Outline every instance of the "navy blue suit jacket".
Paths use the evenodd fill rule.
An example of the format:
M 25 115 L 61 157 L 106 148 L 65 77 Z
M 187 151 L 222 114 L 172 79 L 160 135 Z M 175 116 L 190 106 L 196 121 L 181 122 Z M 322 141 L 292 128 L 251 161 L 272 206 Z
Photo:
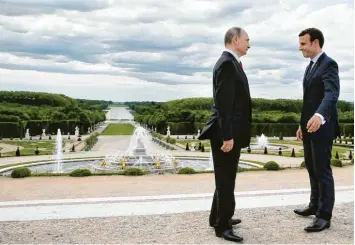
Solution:
M 313 139 L 327 140 L 336 138 L 339 134 L 340 130 L 339 129 L 337 108 L 337 104 L 340 88 L 338 65 L 334 60 L 323 53 L 319 58 L 308 75 L 304 77 L 303 84 L 303 105 L 300 124 L 304 135 L 309 136 Z M 315 113 L 321 114 L 324 118 L 326 122 L 322 125 L 318 131 L 308 134 L 306 128 L 308 122 Z

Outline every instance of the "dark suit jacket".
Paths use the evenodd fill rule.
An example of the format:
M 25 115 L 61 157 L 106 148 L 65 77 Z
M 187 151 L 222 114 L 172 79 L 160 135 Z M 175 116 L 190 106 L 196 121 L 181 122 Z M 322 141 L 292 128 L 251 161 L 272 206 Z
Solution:
M 338 100 L 340 87 L 338 71 L 338 65 L 334 60 L 323 53 L 319 58 L 308 75 L 304 77 L 303 86 L 304 91 L 303 100 L 303 104 L 300 123 L 302 131 L 312 138 L 315 139 L 327 140 L 336 138 L 339 134 L 339 129 L 337 107 L 337 102 Z M 310 134 L 306 133 L 306 127 L 309 120 L 316 113 L 320 114 L 325 118 L 326 123 L 320 127 L 320 129 L 314 133 Z
M 251 109 L 251 101 L 248 82 L 247 78 L 242 68 L 233 55 L 228 52 L 224 51 L 213 69 L 213 92 L 214 104 L 212 108 L 212 113 L 200 135 L 199 140 L 210 139 L 213 137 L 219 137 L 224 141 L 234 139 L 234 145 L 241 147 L 247 147 L 250 143 L 252 114 Z

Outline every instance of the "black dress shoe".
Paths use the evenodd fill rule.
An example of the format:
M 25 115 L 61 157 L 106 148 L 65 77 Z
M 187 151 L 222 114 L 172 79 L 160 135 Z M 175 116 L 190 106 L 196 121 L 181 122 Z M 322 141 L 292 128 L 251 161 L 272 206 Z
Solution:
M 225 239 L 226 240 L 236 242 L 242 242 L 243 240 L 243 238 L 236 235 L 234 233 L 232 230 L 228 230 L 220 233 L 216 230 L 216 235 L 217 237 L 221 237 Z
M 330 221 L 325 220 L 321 218 L 316 218 L 313 223 L 309 226 L 305 227 L 304 230 L 308 232 L 319 232 L 327 228 L 330 228 Z
M 295 213 L 302 216 L 306 216 L 315 215 L 316 213 L 316 209 L 307 207 L 306 208 L 300 209 L 295 209 L 294 212 Z
M 231 219 L 231 223 L 232 225 L 236 225 L 240 223 L 241 223 L 241 219 Z
M 230 223 L 232 224 L 230 225 L 236 225 L 240 223 L 241 223 L 241 219 L 231 219 Z M 214 224 L 211 224 L 210 222 L 210 227 L 215 227 L 218 225 Z

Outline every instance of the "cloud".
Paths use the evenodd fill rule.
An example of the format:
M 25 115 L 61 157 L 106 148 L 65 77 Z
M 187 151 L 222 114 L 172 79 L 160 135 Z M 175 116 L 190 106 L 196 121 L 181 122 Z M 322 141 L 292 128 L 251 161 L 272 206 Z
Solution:
M 213 67 L 224 48 L 223 41 L 225 31 L 232 26 L 241 26 L 249 33 L 251 48 L 246 56 L 242 57 L 243 65 L 249 80 L 252 97 L 278 98 L 302 98 L 302 77 L 309 60 L 303 58 L 298 49 L 298 33 L 311 25 L 322 30 L 325 37 L 324 51 L 339 63 L 341 84 L 341 99 L 353 100 L 354 83 L 353 60 L 353 2 L 345 0 L 304 1 L 298 0 L 223 0 L 219 1 L 197 0 L 184 0 L 168 1 L 148 0 L 144 1 L 132 0 L 89 0 L 85 1 L 73 0 L 2 0 L 0 4 L 0 89 L 11 90 L 20 90 L 27 89 L 43 91 L 53 91 L 58 90 L 73 97 L 90 97 L 94 99 L 127 100 L 155 100 L 159 101 L 187 97 L 205 97 L 212 96 L 212 73 Z
M 62 0 L 58 1 L 54 0 L 3 0 L 0 3 L 0 15 L 13 16 L 32 15 L 43 14 L 54 13 L 60 10 L 69 10 L 76 11 L 89 12 L 94 10 L 106 8 L 110 6 L 114 2 L 111 0 L 84 0 L 86 1 L 78 0 Z

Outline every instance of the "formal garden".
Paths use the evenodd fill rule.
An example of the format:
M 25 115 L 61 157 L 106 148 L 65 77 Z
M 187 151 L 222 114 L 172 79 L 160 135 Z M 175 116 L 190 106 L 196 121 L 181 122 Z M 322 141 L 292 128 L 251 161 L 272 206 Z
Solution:
M 212 98 L 193 98 L 163 102 L 128 102 L 124 104 L 115 104 L 110 101 L 76 100 L 63 95 L 27 92 L 0 92 L 0 152 L 0 158 L 11 157 L 52 155 L 58 155 L 58 136 L 61 143 L 60 150 L 63 154 L 77 152 L 89 152 L 98 141 L 100 136 L 135 136 L 138 124 L 150 133 L 153 143 L 179 157 L 191 157 L 208 160 L 211 156 L 209 140 L 200 141 L 197 139 L 210 113 Z M 252 136 L 250 146 L 242 149 L 245 158 L 252 155 L 259 155 L 278 156 L 302 159 L 303 154 L 302 142 L 295 140 L 295 133 L 298 127 L 302 105 L 302 101 L 282 99 L 276 100 L 252 99 L 253 113 Z M 353 131 L 353 103 L 340 101 L 338 105 L 339 120 L 342 136 L 334 141 L 332 153 L 332 164 L 339 167 L 353 163 L 353 151 L 354 146 Z M 100 133 L 96 131 L 99 126 L 103 124 L 107 112 L 114 108 L 121 108 L 125 106 L 134 117 L 135 124 L 122 119 L 114 119 L 122 122 L 106 124 L 104 129 Z M 275 158 L 275 162 L 250 159 L 246 161 L 262 167 L 255 167 L 250 168 L 240 167 L 238 171 L 267 169 L 272 170 L 282 169 Z M 149 173 L 143 169 L 126 171 L 122 164 L 122 158 L 116 167 L 123 168 L 118 172 L 94 173 L 99 175 L 106 174 L 118 174 L 139 175 Z M 211 172 L 211 170 L 197 170 L 191 167 L 181 169 L 175 173 L 189 174 Z M 152 160 L 153 168 L 160 169 L 160 161 Z M 78 176 L 85 176 L 89 173 L 85 170 L 78 172 Z M 132 144 L 127 140 L 127 148 Z M 1 168 L 10 167 L 4 164 Z

